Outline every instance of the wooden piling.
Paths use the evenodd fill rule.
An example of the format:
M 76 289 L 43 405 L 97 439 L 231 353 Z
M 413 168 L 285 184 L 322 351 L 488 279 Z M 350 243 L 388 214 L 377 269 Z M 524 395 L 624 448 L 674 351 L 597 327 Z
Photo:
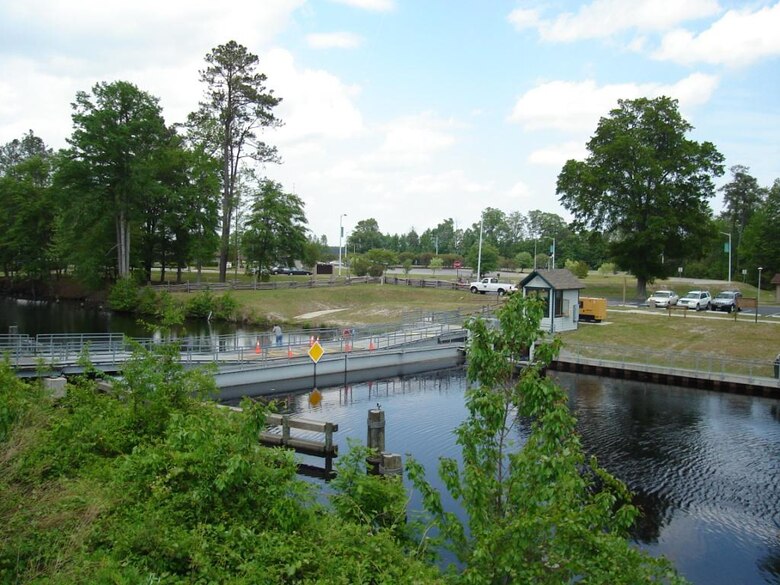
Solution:
M 383 476 L 391 476 L 402 475 L 403 471 L 402 458 L 400 454 L 392 453 L 382 453 L 382 458 L 379 467 L 379 474 Z
M 367 447 L 372 450 L 373 455 L 368 457 L 368 462 L 376 472 L 381 464 L 381 454 L 385 448 L 385 412 L 380 408 L 368 410 L 367 427 Z

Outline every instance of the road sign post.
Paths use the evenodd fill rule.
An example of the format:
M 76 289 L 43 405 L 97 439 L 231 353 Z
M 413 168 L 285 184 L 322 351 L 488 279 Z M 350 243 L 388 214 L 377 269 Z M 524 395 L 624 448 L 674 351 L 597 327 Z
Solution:
M 325 352 L 318 339 L 311 346 L 308 351 L 309 356 L 313 362 L 313 387 L 316 391 L 317 385 L 317 364 Z

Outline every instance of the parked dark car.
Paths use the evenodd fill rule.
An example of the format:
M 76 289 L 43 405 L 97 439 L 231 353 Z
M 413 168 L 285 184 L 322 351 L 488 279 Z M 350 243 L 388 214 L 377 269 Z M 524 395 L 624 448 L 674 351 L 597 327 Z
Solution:
M 716 310 L 725 311 L 730 313 L 736 310 L 739 310 L 739 302 L 742 296 L 741 291 L 723 291 L 711 300 L 711 309 Z

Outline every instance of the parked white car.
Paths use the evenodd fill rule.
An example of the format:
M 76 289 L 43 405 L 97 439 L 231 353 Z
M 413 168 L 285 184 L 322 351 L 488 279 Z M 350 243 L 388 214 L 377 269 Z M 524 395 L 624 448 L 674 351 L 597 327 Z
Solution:
M 668 290 L 657 290 L 647 300 L 647 304 L 652 307 L 653 306 L 665 308 L 671 305 L 675 305 L 678 303 L 679 297 L 674 291 Z
M 689 292 L 678 300 L 678 306 L 685 306 L 690 309 L 701 310 L 705 310 L 709 309 L 711 301 L 711 295 L 709 291 L 694 290 Z

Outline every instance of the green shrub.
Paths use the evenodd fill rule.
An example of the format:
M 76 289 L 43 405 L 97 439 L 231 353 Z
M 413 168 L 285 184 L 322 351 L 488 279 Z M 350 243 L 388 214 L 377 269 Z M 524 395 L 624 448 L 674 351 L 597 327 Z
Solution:
M 373 277 L 379 277 L 383 275 L 385 268 L 383 265 L 377 264 L 370 264 L 368 270 L 368 274 Z
M 145 286 L 140 289 L 137 299 L 135 310 L 138 313 L 146 315 L 158 315 L 160 308 L 160 299 L 152 286 Z
M 109 292 L 108 297 L 108 305 L 113 311 L 132 312 L 136 310 L 139 298 L 140 288 L 136 282 L 131 278 L 123 278 L 116 282 Z
M 615 264 L 610 262 L 606 262 L 601 264 L 598 270 L 600 275 L 605 276 L 617 273 L 616 272 L 616 268 Z
M 0 443 L 6 440 L 12 427 L 20 417 L 29 399 L 38 394 L 35 387 L 27 385 L 16 376 L 6 358 L 0 361 Z
M 214 302 L 214 306 L 213 317 L 218 319 L 227 320 L 232 320 L 235 316 L 239 308 L 239 302 L 228 292 L 216 298 Z
M 354 276 L 364 276 L 368 273 L 370 265 L 366 259 L 361 256 L 353 256 L 351 262 L 351 271 Z
M 214 306 L 214 296 L 212 292 L 208 290 L 203 290 L 189 297 L 186 303 L 185 309 L 185 313 L 188 318 L 193 318 L 197 319 L 202 318 L 207 318 L 213 312 Z
M 567 259 L 565 262 L 565 268 L 569 269 L 573 274 L 579 278 L 586 278 L 588 275 L 589 267 L 587 263 L 583 261 L 576 261 Z

